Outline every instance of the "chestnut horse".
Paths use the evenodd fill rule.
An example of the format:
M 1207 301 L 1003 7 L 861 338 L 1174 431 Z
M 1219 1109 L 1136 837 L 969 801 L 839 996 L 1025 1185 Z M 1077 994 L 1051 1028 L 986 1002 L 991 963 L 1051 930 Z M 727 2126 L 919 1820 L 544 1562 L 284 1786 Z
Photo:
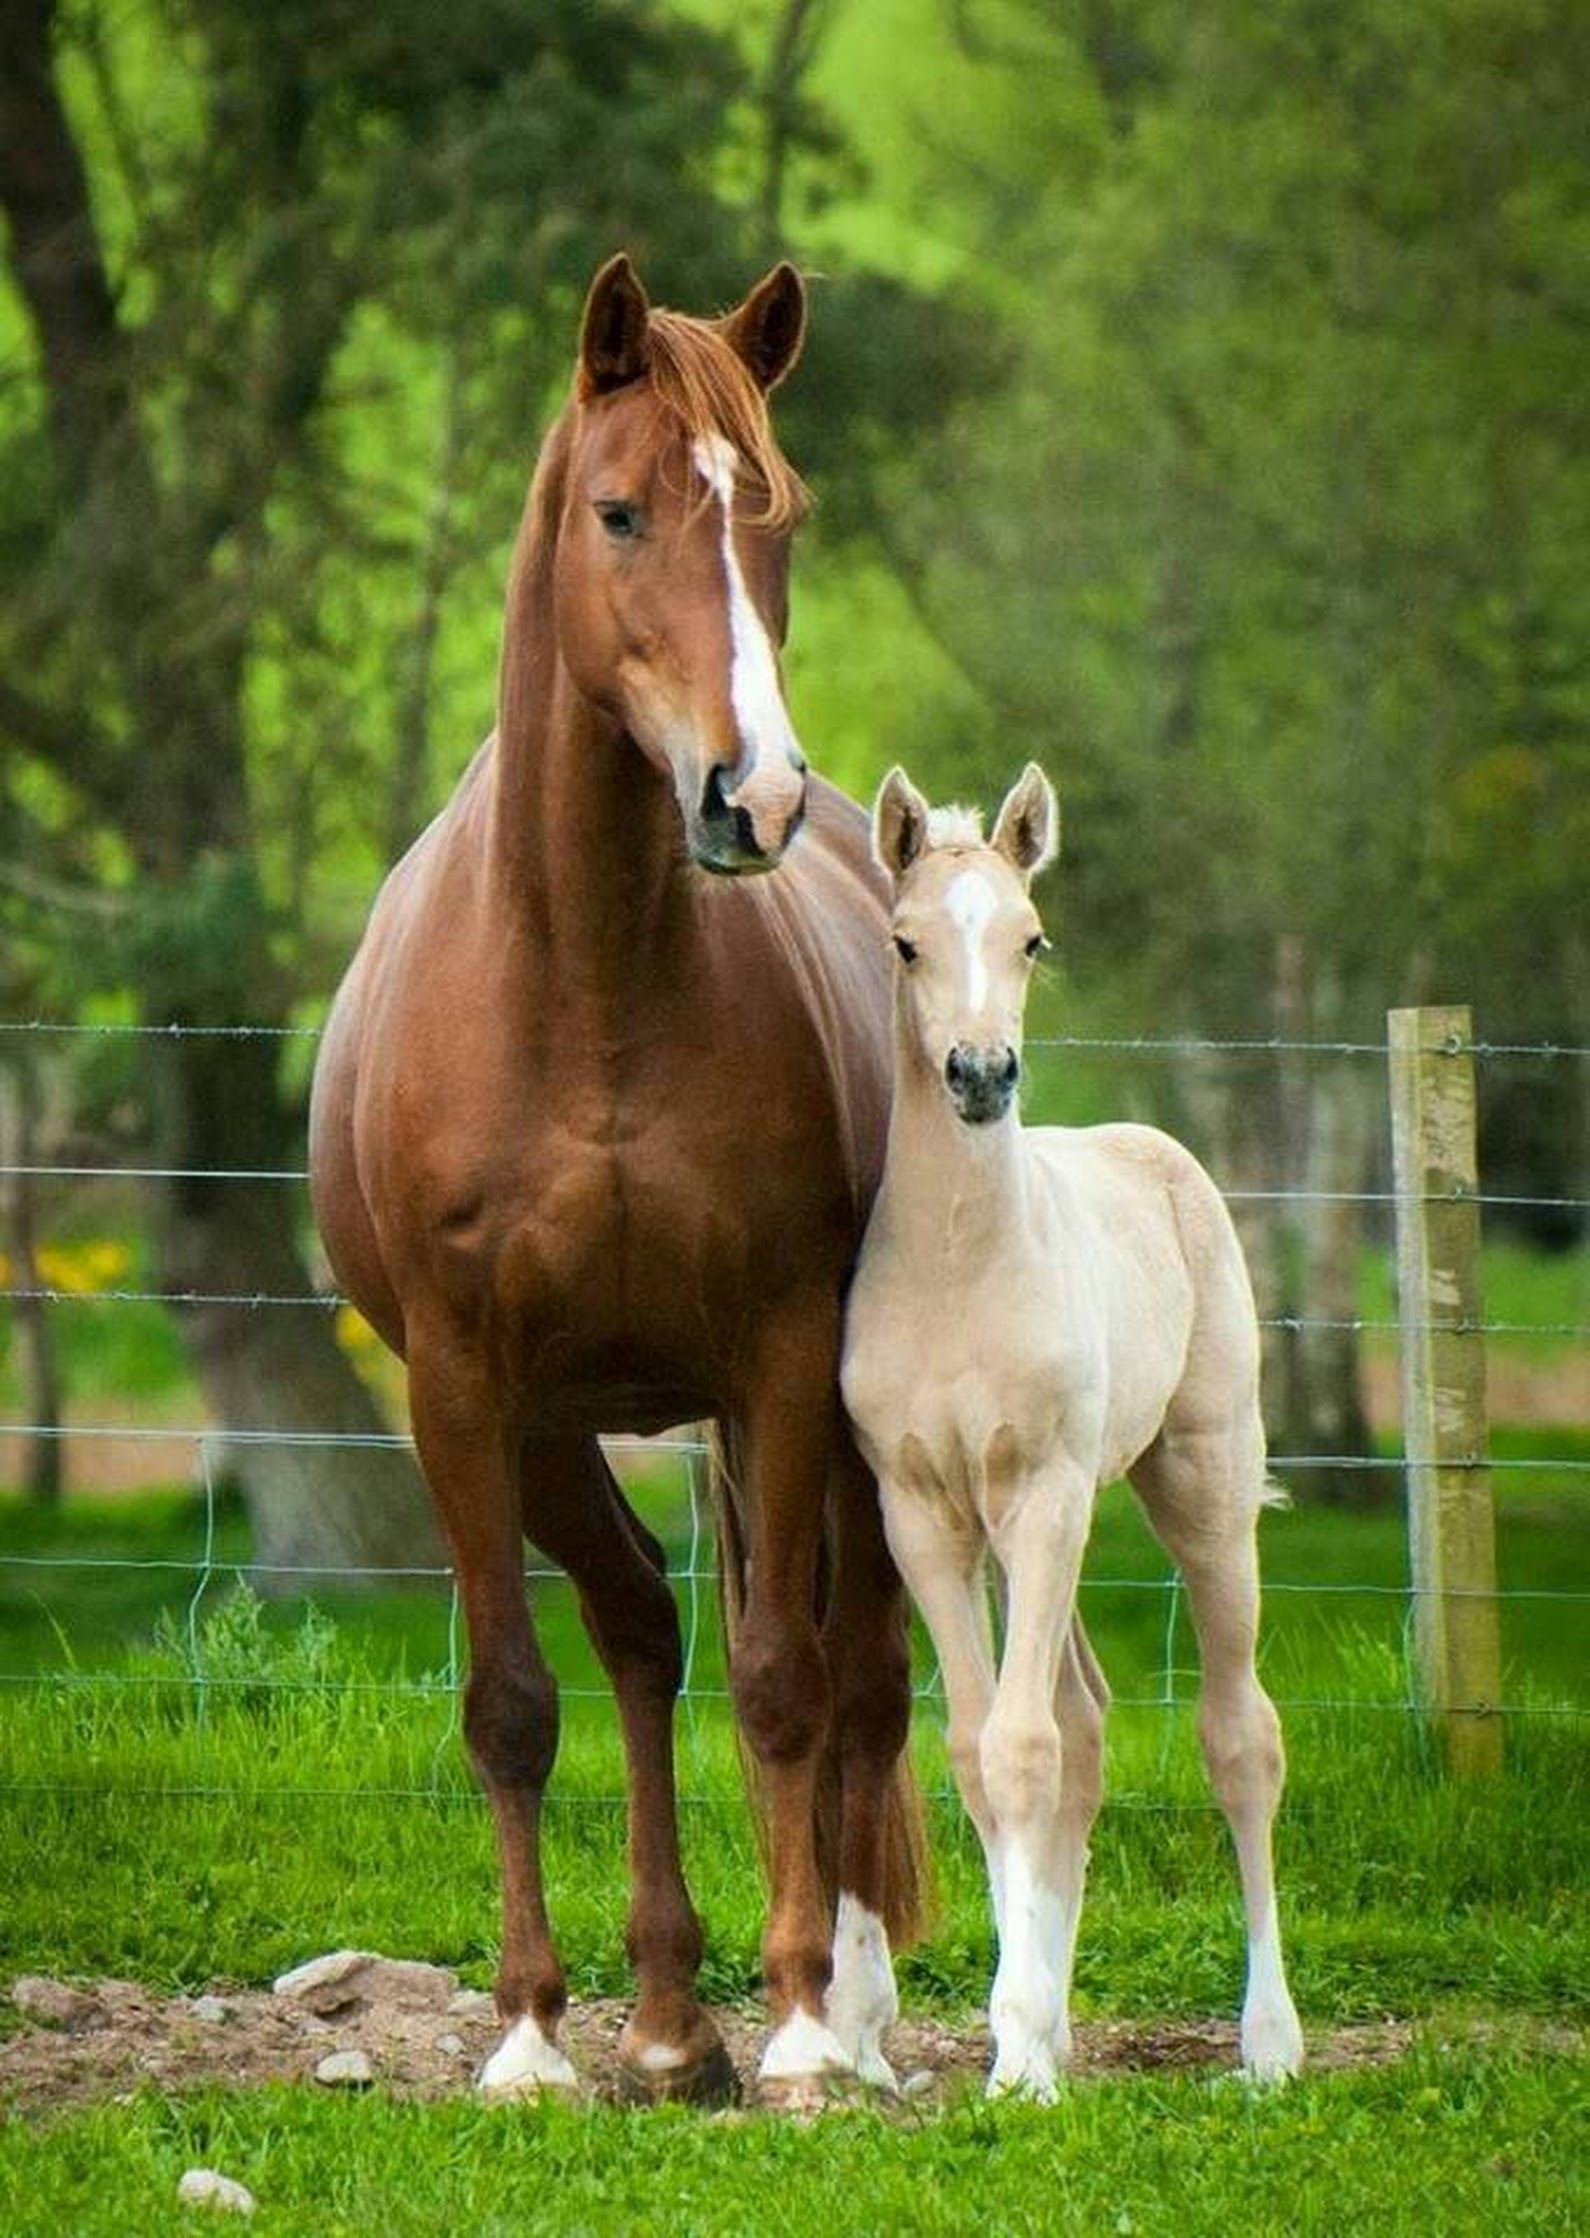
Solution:
M 615 1693 L 627 1758 L 631 1892 L 627 1942 L 639 1993 L 621 2047 L 627 2084 L 649 2095 L 721 2095 L 735 2083 L 719 2034 L 695 1993 L 703 1939 L 679 1863 L 672 1731 L 682 1647 L 663 1556 L 606 1467 L 598 1432 L 649 1433 L 702 1418 L 720 1425 L 732 1693 L 767 1815 L 770 1895 L 762 1957 L 775 2026 L 761 2074 L 794 2082 L 846 2066 L 884 2077 L 877 2038 L 895 2010 L 888 1940 L 911 1927 L 920 1863 L 918 1808 L 903 1759 L 909 1698 L 904 1599 L 837 1393 L 841 1298 L 880 1173 L 890 1096 L 886 901 L 860 810 L 806 770 L 784 702 L 777 650 L 786 635 L 788 549 L 805 495 L 772 436 L 765 398 L 798 356 L 806 315 L 799 274 L 780 264 L 728 318 L 709 322 L 653 308 L 624 257 L 597 275 L 586 307 L 573 395 L 545 441 L 523 518 L 508 589 L 497 723 L 445 809 L 386 880 L 319 1053 L 311 1121 L 314 1206 L 337 1277 L 407 1367 L 415 1443 L 452 1547 L 471 1648 L 464 1733 L 496 1818 L 505 1922 L 497 2004 L 508 2031 L 480 2077 L 491 2091 L 573 2082 L 556 2037 L 566 1991 L 543 1900 L 538 1819 L 559 1731 L 555 1685 L 536 1643 L 522 1580 L 525 1538 L 568 1572 Z

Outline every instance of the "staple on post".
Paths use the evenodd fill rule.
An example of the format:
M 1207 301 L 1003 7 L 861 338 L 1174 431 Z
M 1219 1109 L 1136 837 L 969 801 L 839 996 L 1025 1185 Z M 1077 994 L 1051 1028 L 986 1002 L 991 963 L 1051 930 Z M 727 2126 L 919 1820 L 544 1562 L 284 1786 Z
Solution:
M 1403 1423 L 1416 1650 L 1421 1692 L 1443 1729 L 1450 1769 L 1461 1776 L 1499 1771 L 1502 1761 L 1501 1687 L 1493 1506 L 1486 1407 L 1472 1017 L 1466 1005 L 1395 1010 L 1387 1016 L 1395 1191 Z

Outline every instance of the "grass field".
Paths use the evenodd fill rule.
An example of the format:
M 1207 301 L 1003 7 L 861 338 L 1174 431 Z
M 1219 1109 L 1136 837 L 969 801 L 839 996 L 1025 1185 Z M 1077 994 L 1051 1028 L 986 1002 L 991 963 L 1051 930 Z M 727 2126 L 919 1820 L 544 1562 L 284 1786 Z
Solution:
M 1406 1557 L 1401 1517 L 1297 1507 L 1265 1517 L 1265 1678 L 1282 1705 L 1292 1769 L 1277 1851 L 1297 2002 L 1313 2035 L 1395 2021 L 1394 2056 L 1263 2097 L 1193 2072 L 1089 2075 L 1055 2107 L 845 2108 L 807 2126 L 764 2111 L 732 2116 L 331 2097 L 304 2086 L 161 2090 L 0 2116 L 0 2233 L 170 2231 L 181 2170 L 209 2162 L 254 2187 L 262 2231 L 831 2232 L 890 2227 L 914 2231 L 1560 2231 L 1583 2227 L 1590 1923 L 1584 1899 L 1586 1603 L 1590 1566 L 1590 1478 L 1535 1469 L 1497 1475 L 1508 1766 L 1496 1783 L 1452 1786 L 1408 1709 Z M 247 1522 L 223 1497 L 207 1562 L 203 1508 L 189 1489 L 173 1488 L 37 1511 L 0 1497 L 0 1969 L 140 1980 L 163 1992 L 260 1983 L 307 1956 L 345 1943 L 434 1959 L 487 1986 L 495 1957 L 498 1891 L 486 1816 L 462 1758 L 450 1679 L 460 1653 L 445 1587 L 257 1601 L 246 1586 Z M 1209 1803 L 1191 1727 L 1196 1658 L 1186 1611 L 1128 1497 L 1115 1490 L 1100 1504 L 1083 1606 L 1113 1688 L 1108 1805 L 1097 1834 L 1078 1965 L 1078 2018 L 1154 2027 L 1234 2015 L 1241 1988 L 1240 1914 L 1225 1827 Z M 545 1843 L 551 1908 L 576 2000 L 625 1994 L 622 1784 L 609 1704 L 561 1582 L 532 1584 L 544 1645 L 565 1686 L 563 1737 Z M 755 2001 L 762 1894 L 729 1731 L 711 1586 L 700 1585 L 680 1757 L 687 1871 L 707 1928 L 706 1994 L 731 2008 Z M 914 1743 L 932 1817 L 939 1895 L 931 1931 L 900 1967 L 906 2010 L 959 2029 L 982 2009 L 992 1960 L 979 1855 L 948 1795 L 934 1709 L 925 1702 Z M 170 1403 L 182 1365 L 86 1309 L 73 1323 L 77 1388 L 124 1385 L 134 1404 Z M 1502 1255 L 1492 1296 L 1496 1317 L 1575 1320 L 1581 1307 Z M 683 1474 L 662 1468 L 637 1493 L 679 1569 L 689 1566 L 690 1508 Z M 1496 1451 L 1518 1460 L 1590 1461 L 1590 1431 L 1501 1426 Z M 1382 1269 L 1369 1263 L 1363 1308 L 1383 1313 Z M 23 2025 L 0 2001 L 0 2038 Z

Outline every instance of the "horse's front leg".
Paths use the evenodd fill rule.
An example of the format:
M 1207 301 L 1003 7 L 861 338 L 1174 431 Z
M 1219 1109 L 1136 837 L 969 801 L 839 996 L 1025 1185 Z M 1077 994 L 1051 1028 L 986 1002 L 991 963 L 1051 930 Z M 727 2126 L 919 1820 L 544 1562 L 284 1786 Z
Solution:
M 878 1489 L 852 1438 L 841 1428 L 829 1487 L 834 1569 L 822 1636 L 834 1688 L 833 1721 L 841 1784 L 837 1911 L 825 2018 L 862 2080 L 890 2089 L 896 2083 L 881 2042 L 898 2011 L 890 1944 L 914 1930 L 924 1860 L 919 1800 L 905 1755 L 910 1719 L 910 1664 L 905 1591 L 885 1541 Z
M 1067 1839 L 1061 1729 L 1056 1717 L 1056 1701 L 1091 1508 L 1093 1486 L 1080 1471 L 1052 1466 L 1020 1486 L 990 1533 L 1008 1588 L 1005 1647 L 994 1699 L 978 1752 L 1001 1894 L 999 1960 L 989 2008 L 996 2050 L 989 2091 L 1023 2090 L 1043 2099 L 1054 2094 L 1057 2068 L 1070 2056 L 1069 1970 L 1081 1897 L 1080 1871 L 1086 1848 Z
M 846 2052 L 822 2016 L 830 1974 L 831 1913 L 819 1866 L 816 1839 L 817 1788 L 832 1714 L 829 1675 L 816 1621 L 816 1579 L 828 1475 L 837 1431 L 837 1303 L 823 1298 L 798 1311 L 786 1310 L 760 1335 L 733 1428 L 741 1478 L 737 1489 L 748 1527 L 750 1561 L 745 1603 L 729 1657 L 733 1697 L 743 1734 L 759 1768 L 768 1818 L 770 1896 L 762 1959 L 774 2028 L 760 2067 L 762 2081 L 788 2085 L 851 2069 Z
M 524 1584 L 519 1489 L 511 1464 L 511 1441 L 479 1355 L 450 1335 L 410 1328 L 409 1362 L 411 1406 L 416 1447 L 450 1540 L 470 1643 L 470 1672 L 465 1692 L 464 1733 L 495 1818 L 501 1871 L 503 1944 L 495 1997 L 507 2033 L 480 2073 L 480 2087 L 496 2095 L 573 2087 L 577 2076 L 555 2040 L 566 2001 L 565 1981 L 550 1932 L 544 1901 L 539 1844 L 541 1803 L 558 1740 L 557 1690 L 533 1636 Z
M 528 1444 L 520 1461 L 524 1519 L 528 1535 L 568 1572 L 579 1592 L 582 1617 L 612 1683 L 622 1728 L 628 1774 L 630 1903 L 626 1940 L 639 1994 L 620 2043 L 621 2082 L 630 2097 L 711 2100 L 735 2095 L 736 2077 L 716 2025 L 701 2005 L 695 1988 L 703 1947 L 701 1927 L 684 1882 L 678 1841 L 672 1723 L 683 1670 L 679 1626 L 663 1550 L 631 1510 L 594 1438 Z

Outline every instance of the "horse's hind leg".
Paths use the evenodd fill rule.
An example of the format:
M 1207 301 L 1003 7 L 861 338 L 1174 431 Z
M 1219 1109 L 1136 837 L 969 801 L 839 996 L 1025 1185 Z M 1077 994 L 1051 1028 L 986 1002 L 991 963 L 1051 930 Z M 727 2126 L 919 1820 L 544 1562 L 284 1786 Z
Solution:
M 840 1783 L 837 1913 L 825 2019 L 863 2080 L 891 2088 L 895 2079 L 882 2050 L 882 2035 L 898 2014 L 889 1935 L 915 1923 L 902 1917 L 902 1884 L 913 1890 L 918 1870 L 915 1790 L 901 1785 L 901 1758 L 909 1733 L 910 1677 L 905 1593 L 885 1542 L 877 1487 L 851 1440 L 841 1435 L 830 1485 L 835 1570 L 822 1633 L 834 1691 L 833 1746 L 838 1752 Z
M 1302 2060 L 1301 2030 L 1287 1984 L 1280 1940 L 1271 1848 L 1271 1827 L 1284 1780 L 1284 1757 L 1277 1714 L 1256 1673 L 1255 1658 L 1259 1602 L 1257 1523 L 1264 1486 L 1264 1434 L 1255 1412 L 1213 1427 L 1174 1408 L 1160 1437 L 1130 1473 L 1157 1536 L 1181 1569 L 1197 1629 L 1201 1653 L 1200 1736 L 1212 1784 L 1232 1831 L 1240 1871 L 1248 1936 L 1248 1978 L 1241 2025 L 1242 2064 L 1255 2078 L 1272 2079 L 1297 2072 Z
M 464 1715 L 466 1740 L 490 1802 L 498 1837 L 503 1901 L 503 1946 L 495 1996 L 508 2033 L 480 2072 L 481 2088 L 501 2093 L 574 2086 L 577 2077 L 555 2040 L 567 1996 L 544 1905 L 539 1848 L 540 1803 L 558 1745 L 557 1688 L 536 1644 L 525 1597 L 518 1488 L 510 1467 L 506 1437 L 479 1361 L 460 1348 L 417 1341 L 409 1348 L 411 1405 L 417 1448 L 451 1542 L 471 1649 Z
M 1056 1718 L 1061 1738 L 1061 1783 L 1055 1871 L 1062 1904 L 1061 1999 L 1054 2035 L 1055 2057 L 1064 2066 L 1072 2054 L 1069 2005 L 1091 1832 L 1102 1801 L 1104 1720 L 1110 1694 L 1078 1615 L 1074 1615 L 1061 1658 L 1055 1697 Z
M 626 1940 L 639 1994 L 619 2047 L 627 2089 L 640 2098 L 720 2099 L 734 2094 L 736 2078 L 718 2030 L 699 2002 L 695 1985 L 703 1950 L 702 1930 L 685 1886 L 679 1853 L 673 1747 L 674 1709 L 683 1674 L 677 1607 L 667 1581 L 663 1550 L 633 1514 L 594 1439 L 526 1447 L 520 1470 L 527 1535 L 567 1570 L 579 1591 L 582 1618 L 613 1685 L 623 1733 L 628 1777 L 631 1896 Z

